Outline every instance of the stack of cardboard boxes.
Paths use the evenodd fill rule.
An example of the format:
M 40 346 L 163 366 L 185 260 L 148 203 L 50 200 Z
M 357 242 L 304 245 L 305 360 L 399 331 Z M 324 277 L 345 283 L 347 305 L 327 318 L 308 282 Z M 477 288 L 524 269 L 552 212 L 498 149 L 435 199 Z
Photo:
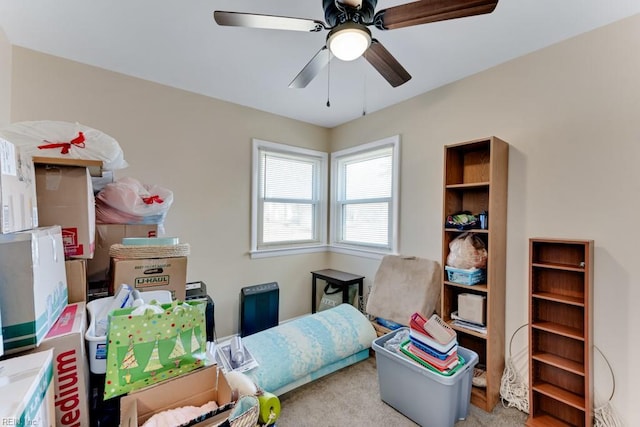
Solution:
M 0 419 L 13 425 L 70 426 L 102 426 L 133 415 L 121 413 L 118 401 L 112 418 L 106 422 L 97 422 L 101 408 L 100 381 L 105 378 L 93 374 L 89 368 L 85 339 L 88 321 L 85 303 L 94 298 L 109 295 L 109 290 L 124 282 L 143 291 L 169 289 L 177 299 L 185 299 L 186 271 L 186 257 L 142 259 L 112 258 L 109 253 L 111 246 L 129 237 L 158 237 L 160 224 L 96 224 L 95 205 L 95 182 L 102 163 L 98 161 L 32 157 L 6 139 L 0 140 Z M 200 375 L 212 375 L 209 368 L 200 373 L 194 373 L 174 383 L 187 398 L 192 387 L 184 382 L 201 383 Z M 221 391 L 223 404 L 229 400 L 226 381 L 216 375 L 218 388 L 213 387 L 211 392 Z M 149 405 L 144 414 L 139 411 L 132 416 L 140 421 L 165 407 Z M 167 395 L 175 395 L 176 390 L 172 384 L 158 384 L 154 390 L 172 390 Z M 136 402 L 147 394 L 127 399 L 127 410 L 136 409 Z M 29 375 L 15 375 L 22 370 L 29 370 Z M 12 381 L 13 377 L 21 379 L 19 383 Z
M 25 154 L 17 145 L 0 138 L 0 320 L 2 328 L 0 339 L 0 368 L 0 402 L 21 402 L 30 411 L 18 414 L 2 409 L 0 417 L 31 425 L 90 426 L 89 405 L 90 379 L 84 335 L 87 327 L 87 269 L 94 257 L 96 242 L 95 206 L 92 176 L 100 167 L 101 161 L 32 157 Z M 24 395 L 18 397 L 13 382 L 3 382 L 10 367 L 28 366 L 33 353 L 51 352 L 49 367 L 30 377 L 36 391 L 26 386 Z M 95 261 L 109 266 L 108 247 L 106 256 Z M 42 402 L 42 410 L 34 411 L 35 402 Z M 146 229 L 158 229 L 154 226 L 142 226 Z M 114 224 L 115 229 L 128 226 Z M 48 380 L 51 389 L 44 387 Z
M 0 213 L 0 315 L 2 321 L 2 340 L 4 356 L 0 363 L 0 416 L 4 421 L 18 425 L 88 425 L 87 377 L 85 373 L 86 358 L 83 337 L 86 320 L 84 303 L 77 304 L 73 322 L 68 322 L 67 313 L 69 292 L 65 262 L 65 243 L 74 244 L 78 252 L 78 239 L 63 238 L 63 227 L 58 223 L 40 222 L 41 212 L 38 205 L 36 166 L 30 156 L 23 155 L 17 146 L 0 138 L 0 199 L 2 206 Z M 64 177 L 59 174 L 44 184 L 55 190 Z M 92 256 L 92 245 L 82 248 L 83 256 Z M 89 216 L 89 201 L 85 205 L 85 217 Z

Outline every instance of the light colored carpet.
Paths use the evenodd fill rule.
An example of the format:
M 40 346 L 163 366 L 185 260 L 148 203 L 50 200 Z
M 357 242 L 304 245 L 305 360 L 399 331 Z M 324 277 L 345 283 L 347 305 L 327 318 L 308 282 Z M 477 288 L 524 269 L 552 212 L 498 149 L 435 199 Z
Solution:
M 418 425 L 382 401 L 380 397 L 375 356 L 372 356 L 366 360 L 350 366 L 280 396 L 281 404 L 281 415 L 277 422 L 277 427 L 320 427 L 373 426 L 413 427 Z M 508 427 L 524 425 L 527 415 L 513 408 L 505 408 L 499 403 L 492 413 L 487 413 L 473 405 L 469 406 L 469 414 L 465 420 L 456 423 L 454 427 Z

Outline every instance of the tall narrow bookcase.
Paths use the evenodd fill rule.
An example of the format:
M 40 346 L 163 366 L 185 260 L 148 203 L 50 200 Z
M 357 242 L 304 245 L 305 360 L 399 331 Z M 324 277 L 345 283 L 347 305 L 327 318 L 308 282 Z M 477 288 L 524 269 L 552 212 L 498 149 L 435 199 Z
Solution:
M 441 315 L 457 332 L 458 344 L 475 352 L 479 355 L 478 366 L 486 370 L 486 387 L 472 387 L 471 403 L 489 412 L 498 404 L 501 378 L 504 370 L 505 320 L 506 240 L 508 169 L 509 145 L 495 136 L 446 146 L 444 147 L 443 225 L 447 216 L 462 211 L 469 211 L 476 215 L 483 211 L 488 212 L 488 225 L 486 229 L 467 230 L 479 236 L 485 244 L 488 252 L 485 282 L 469 286 L 448 281 L 447 272 L 443 270 L 443 279 L 441 291 Z M 458 309 L 458 296 L 462 293 L 472 293 L 486 298 L 486 334 L 451 324 L 451 314 Z M 449 252 L 449 243 L 464 231 L 453 228 L 443 228 L 442 263 L 444 269 Z
M 527 426 L 591 426 L 593 413 L 592 354 L 592 304 L 593 278 L 593 252 L 594 242 L 590 240 L 569 240 L 542 238 L 532 238 L 529 242 L 530 261 L 529 266 L 530 301 L 529 318 L 529 385 L 530 414 L 527 422 Z

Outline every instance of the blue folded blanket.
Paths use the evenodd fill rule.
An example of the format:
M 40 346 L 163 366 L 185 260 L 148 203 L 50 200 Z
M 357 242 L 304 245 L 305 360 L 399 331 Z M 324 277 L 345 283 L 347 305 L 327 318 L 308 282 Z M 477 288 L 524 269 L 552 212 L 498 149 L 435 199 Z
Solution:
M 309 381 L 318 377 L 315 373 L 319 372 L 323 375 L 363 359 L 350 357 L 369 348 L 376 337 L 375 330 L 365 315 L 349 304 L 342 304 L 333 308 L 293 320 L 243 338 L 243 342 L 260 366 L 245 373 L 262 389 L 278 394 L 277 391 L 289 390 L 285 386 L 294 383 L 301 384 L 306 376 Z M 329 365 L 335 366 L 334 370 L 322 371 Z

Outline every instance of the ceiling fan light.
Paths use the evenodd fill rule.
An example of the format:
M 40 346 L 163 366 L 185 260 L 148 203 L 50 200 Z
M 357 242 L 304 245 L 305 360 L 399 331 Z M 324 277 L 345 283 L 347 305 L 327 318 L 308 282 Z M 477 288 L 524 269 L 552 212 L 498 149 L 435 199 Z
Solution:
M 349 61 L 357 59 L 367 50 L 371 43 L 371 35 L 367 27 L 359 26 L 351 26 L 340 28 L 336 31 L 329 34 L 327 41 L 328 46 L 332 54 L 343 61 Z

